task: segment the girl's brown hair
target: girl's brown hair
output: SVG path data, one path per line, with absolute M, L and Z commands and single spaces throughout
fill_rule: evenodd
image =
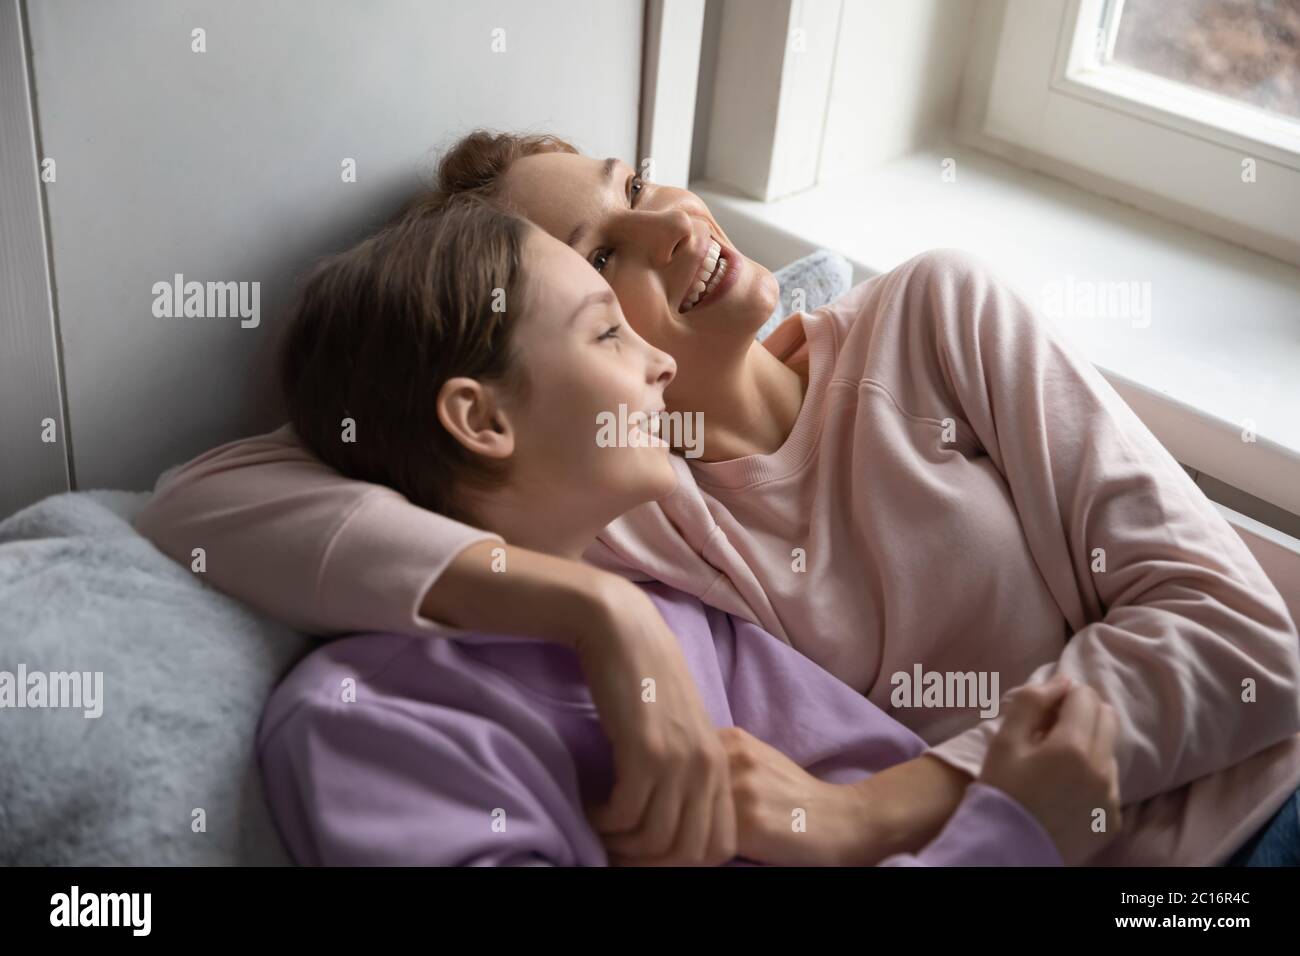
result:
M 509 338 L 513 321 L 524 306 L 521 261 L 527 223 L 472 194 L 416 206 L 350 250 L 321 261 L 308 276 L 289 315 L 279 354 L 279 377 L 291 421 L 301 440 L 315 455 L 348 477 L 388 485 L 422 507 L 467 521 L 459 491 L 470 484 L 489 485 L 503 478 L 505 471 L 472 454 L 441 426 L 435 402 L 443 383 L 456 375 L 495 381 L 515 389 L 528 388 L 522 370 L 514 368 Z

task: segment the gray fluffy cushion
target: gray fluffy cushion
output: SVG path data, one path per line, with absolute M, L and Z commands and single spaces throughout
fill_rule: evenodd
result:
M 83 709 L 0 709 L 0 865 L 191 865 L 280 864 L 289 862 L 265 807 L 252 747 L 264 699 L 276 680 L 309 646 L 308 639 L 208 587 L 197 574 L 167 558 L 130 526 L 129 517 L 148 496 L 124 492 L 86 492 L 52 496 L 0 521 L 0 672 L 102 671 L 102 717 L 87 718 Z M 194 831 L 195 809 L 206 814 L 206 832 Z
M 781 301 L 774 313 L 759 330 L 757 338 L 761 341 L 794 311 L 796 291 L 803 292 L 803 311 L 810 312 L 837 299 L 851 288 L 852 268 L 847 259 L 838 253 L 824 249 L 820 249 L 791 263 L 774 273 L 780 287 Z

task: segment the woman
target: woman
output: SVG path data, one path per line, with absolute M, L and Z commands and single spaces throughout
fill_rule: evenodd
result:
M 1275 590 L 1227 523 L 1098 374 L 977 263 L 956 253 L 926 254 L 857 287 L 830 307 L 791 318 L 760 347 L 752 338 L 776 301 L 771 274 L 739 255 L 697 196 L 641 181 L 624 164 L 584 157 L 553 138 L 474 134 L 447 153 L 430 204 L 469 191 L 505 201 L 576 250 L 605 277 L 637 334 L 675 357 L 678 372 L 665 397 L 669 410 L 704 414 L 704 457 L 676 464 L 678 490 L 611 523 L 585 557 L 608 568 L 663 582 L 764 627 L 880 706 L 890 705 L 896 674 L 986 671 L 1000 674 L 1003 688 L 1041 682 L 1058 671 L 1092 687 L 1116 709 L 1125 831 L 1095 862 L 1220 863 L 1289 798 L 1300 781 L 1300 662 L 1295 627 Z M 310 631 L 376 629 L 434 636 L 456 626 L 545 637 L 578 624 L 614 662 L 668 643 L 644 604 L 586 566 L 508 544 L 509 575 L 491 572 L 492 538 L 370 485 L 342 480 L 283 430 L 208 452 L 164 479 L 138 527 L 174 557 L 205 545 L 210 579 L 225 590 Z M 651 858 L 665 852 L 681 822 L 711 804 L 679 785 L 686 752 L 716 766 L 721 756 L 697 707 L 667 727 L 662 713 L 609 712 L 619 781 L 601 828 L 616 851 Z M 998 721 L 979 721 L 971 708 L 895 706 L 891 713 L 932 745 L 925 754 L 871 778 L 872 786 L 922 793 L 900 825 L 924 835 L 949 818 L 981 766 Z M 727 273 L 693 301 L 715 243 Z M 671 759 L 653 759 L 651 740 L 673 740 Z M 667 655 L 654 662 L 663 673 L 681 673 Z
M 282 344 L 281 378 L 294 427 L 315 452 L 346 475 L 384 482 L 419 504 L 559 557 L 579 559 L 603 527 L 628 509 L 672 493 L 676 480 L 667 447 L 638 416 L 620 442 L 600 442 L 596 420 L 613 408 L 657 412 L 675 375 L 674 361 L 628 329 L 613 294 L 577 254 L 549 235 L 480 201 L 463 199 L 437 211 L 421 210 L 318 267 L 304 288 Z M 561 643 L 470 633 L 449 641 L 376 633 L 334 641 L 308 657 L 272 694 L 259 733 L 260 762 L 271 807 L 295 859 L 308 864 L 604 864 L 608 856 L 584 817 L 583 804 L 604 802 L 613 784 L 610 749 L 576 654 Z M 768 778 L 742 760 L 718 790 L 719 813 L 694 819 L 676 835 L 671 860 L 702 846 L 697 863 L 723 863 L 737 855 L 761 863 L 1054 864 L 1080 844 L 1105 841 L 1115 830 L 1095 831 L 1096 816 L 1118 824 L 1114 713 L 1089 688 L 1058 683 L 1015 696 L 992 758 L 949 821 L 916 855 L 900 844 L 889 822 L 911 795 L 866 802 L 859 782 L 925 749 L 923 743 L 859 695 L 770 634 L 658 584 L 645 591 L 671 625 L 711 719 L 737 754 L 763 754 L 783 775 Z M 651 708 L 675 707 L 674 697 L 634 684 L 621 691 Z M 777 807 L 769 824 L 750 819 Z

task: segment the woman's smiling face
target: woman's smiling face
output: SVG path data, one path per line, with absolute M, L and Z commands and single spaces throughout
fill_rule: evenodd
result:
M 540 153 L 516 160 L 501 178 L 502 198 L 556 238 L 572 247 L 603 276 L 616 295 L 629 323 L 645 341 L 671 355 L 677 362 L 677 376 L 668 392 L 669 407 L 689 410 L 694 397 L 715 386 L 718 373 L 744 358 L 757 331 L 776 306 L 780 292 L 770 271 L 740 255 L 699 198 L 689 191 L 642 181 L 626 163 L 565 153 Z

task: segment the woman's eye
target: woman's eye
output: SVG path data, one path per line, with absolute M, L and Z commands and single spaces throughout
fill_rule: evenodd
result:
M 611 326 L 608 330 L 598 337 L 599 342 L 609 339 L 618 338 L 619 326 Z
M 602 272 L 614 254 L 614 249 L 601 249 L 594 254 L 590 261 L 597 272 Z M 630 205 L 635 206 L 637 199 L 647 183 L 638 175 L 633 175 L 628 185 L 629 201 Z

